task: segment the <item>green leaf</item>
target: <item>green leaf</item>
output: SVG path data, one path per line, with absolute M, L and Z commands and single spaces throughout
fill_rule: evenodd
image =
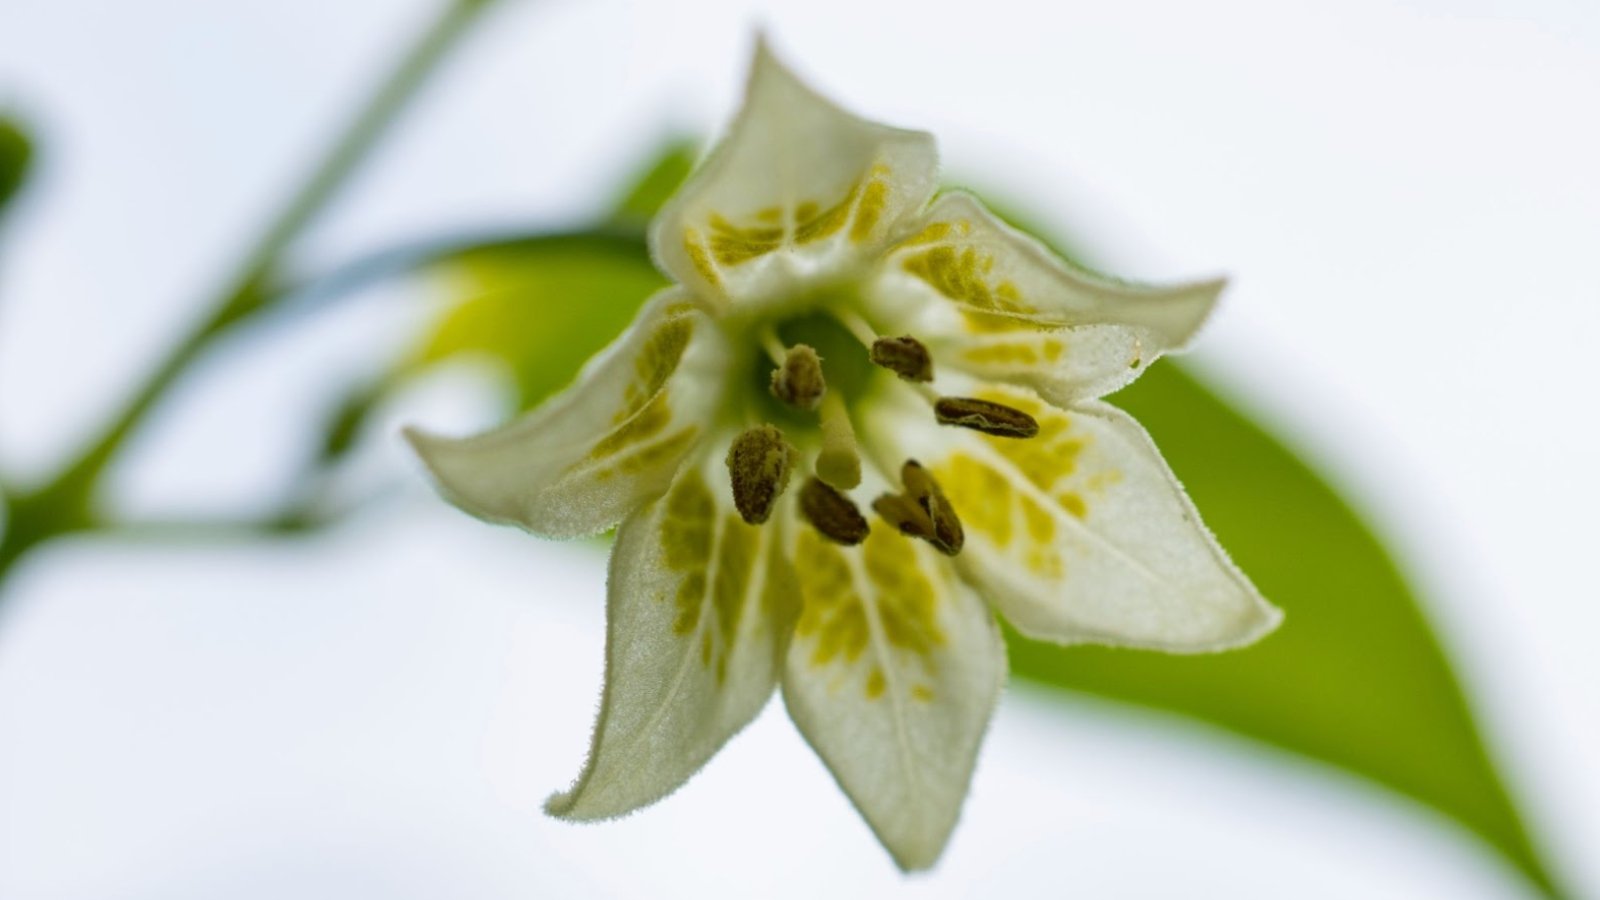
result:
M 519 409 L 528 409 L 572 381 L 582 364 L 621 332 L 645 298 L 668 283 L 651 264 L 641 238 L 623 240 L 576 236 L 570 239 L 503 244 L 467 251 L 439 265 L 450 297 L 458 298 L 406 369 L 413 370 L 463 353 L 485 355 L 504 364 L 514 379 Z
M 692 171 L 696 158 L 696 143 L 686 139 L 673 139 L 666 142 L 644 167 L 640 168 L 627 189 L 616 204 L 612 216 L 616 223 L 643 228 Z
M 425 343 L 401 371 L 412 371 L 465 352 L 486 355 L 506 365 L 513 376 L 519 409 L 528 409 L 570 382 L 582 364 L 620 333 L 646 298 L 669 283 L 651 264 L 641 235 L 649 220 L 685 179 L 695 163 L 695 144 L 687 139 L 668 139 L 637 171 L 611 211 L 608 225 L 585 232 L 488 243 L 453 254 L 434 266 L 447 278 L 446 291 L 456 300 Z
M 1173 656 L 1098 648 L 1060 648 L 1009 635 L 1013 673 L 1046 684 L 1179 712 L 1368 777 L 1450 815 L 1489 842 L 1545 892 L 1555 889 L 1485 748 L 1459 684 L 1414 595 L 1391 557 L 1357 514 L 1318 475 L 1279 442 L 1175 364 L 1161 363 L 1111 399 L 1146 425 L 1221 543 L 1267 596 L 1287 613 L 1281 630 L 1250 649 L 1212 656 Z
M 7 206 L 20 190 L 26 178 L 32 158 L 32 144 L 18 122 L 8 116 L 0 116 L 0 215 L 4 212 Z

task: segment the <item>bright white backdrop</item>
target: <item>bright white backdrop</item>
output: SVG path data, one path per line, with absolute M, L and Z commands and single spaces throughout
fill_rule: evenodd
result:
M 1122 275 L 1156 278 L 1226 271 L 1237 280 L 1197 359 L 1375 512 L 1435 599 L 1434 612 L 1539 828 L 1576 884 L 1600 893 L 1600 795 L 1596 585 L 1590 569 L 1600 495 L 1588 339 L 1600 322 L 1600 285 L 1590 264 L 1600 240 L 1600 12 L 1576 2 L 1031 3 L 524 3 L 508 0 L 305 250 L 311 262 L 450 227 L 563 220 L 593 210 L 659 133 L 710 130 L 732 106 L 753 23 L 762 23 L 801 72 L 859 111 L 938 133 L 952 176 L 1024 200 Z M 622 824 L 575 829 L 542 818 L 537 802 L 577 771 L 599 682 L 603 572 L 599 555 L 498 532 L 454 515 L 414 487 L 324 543 L 177 550 L 82 542 L 39 557 L 12 583 L 0 647 L 0 897 L 1006 896 L 1517 896 L 1520 887 L 1429 814 L 1329 774 L 1132 712 L 1011 692 L 990 735 L 966 817 L 938 874 L 901 881 L 775 707 L 680 795 Z M 25 110 L 41 132 L 44 171 L 0 246 L 0 463 L 33 474 L 72 445 L 196 311 L 204 293 L 394 50 L 430 13 L 430 2 L 31 2 L 0 9 L 0 102 Z M 265 503 L 303 436 L 294 419 L 329 377 L 390 349 L 416 309 L 391 293 L 368 297 L 288 345 L 247 345 L 217 364 L 217 384 L 189 392 L 123 475 L 119 501 L 150 513 L 225 511 Z M 494 415 L 467 371 L 423 389 L 395 416 L 466 425 Z M 370 460 L 374 473 L 407 473 L 409 462 L 391 441 Z

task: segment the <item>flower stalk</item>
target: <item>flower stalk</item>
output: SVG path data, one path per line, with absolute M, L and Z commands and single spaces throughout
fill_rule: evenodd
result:
M 298 238 L 337 197 L 355 171 L 368 158 L 428 80 L 495 0 L 450 0 L 435 21 L 421 33 L 340 134 L 245 255 L 206 314 L 147 377 L 84 450 L 43 487 L 27 492 L 12 491 L 0 544 L 0 582 L 29 550 L 57 536 L 95 528 L 101 524 L 92 507 L 102 476 L 127 441 L 195 363 L 231 328 L 269 309 L 292 294 L 280 273 L 284 256 Z

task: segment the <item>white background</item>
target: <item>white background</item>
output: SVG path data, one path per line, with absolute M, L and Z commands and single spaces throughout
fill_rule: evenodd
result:
M 1600 895 L 1600 708 L 1599 596 L 1592 570 L 1600 498 L 1590 340 L 1600 322 L 1600 11 L 1578 0 L 1272 2 L 962 3 L 507 2 L 405 121 L 384 154 L 303 250 L 309 264 L 448 228 L 564 221 L 594 211 L 657 135 L 708 132 L 731 110 L 755 23 L 818 86 L 864 114 L 938 133 L 951 176 L 1019 198 L 1122 276 L 1162 279 L 1227 271 L 1237 280 L 1196 359 L 1372 511 L 1419 579 L 1534 825 L 1578 890 Z M 901 879 L 775 706 L 679 795 L 623 823 L 580 829 L 543 818 L 537 804 L 578 770 L 599 683 L 604 568 L 598 550 L 542 544 L 466 520 L 427 496 L 395 442 L 384 440 L 370 466 L 409 487 L 373 514 L 322 542 L 187 548 L 84 540 L 35 556 L 7 587 L 0 627 L 0 898 L 758 896 L 1519 896 L 1520 884 L 1434 815 L 1335 774 L 1144 713 L 1011 691 L 988 740 L 965 817 L 938 872 Z M 42 172 L 0 240 L 0 463 L 15 476 L 40 477 L 161 353 L 334 127 L 435 5 L 427 2 L 12 2 L 0 9 L 0 103 L 25 112 L 42 142 Z M 304 438 L 303 415 L 332 377 L 390 353 L 419 308 L 390 290 L 340 311 L 296 339 L 236 345 L 140 445 L 115 492 L 120 508 L 153 515 L 224 513 L 266 505 Z M 473 373 L 455 372 L 400 404 L 392 417 L 466 427 L 495 415 Z

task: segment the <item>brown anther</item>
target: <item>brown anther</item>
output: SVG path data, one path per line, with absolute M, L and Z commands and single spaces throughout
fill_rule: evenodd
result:
M 933 535 L 932 524 L 929 518 L 922 508 L 904 494 L 882 494 L 873 501 L 872 508 L 878 515 L 898 530 L 901 534 L 922 539 L 931 539 Z
M 934 377 L 931 356 L 926 346 L 911 336 L 905 335 L 900 337 L 876 339 L 869 350 L 869 357 L 872 363 L 893 371 L 903 379 L 915 382 L 929 382 Z
M 770 388 L 773 395 L 788 405 L 808 411 L 816 409 L 826 391 L 826 386 L 821 365 L 821 360 L 814 348 L 804 344 L 796 344 L 787 350 L 782 364 L 772 372 Z
M 923 536 L 940 551 L 951 556 L 958 554 L 964 545 L 964 531 L 954 509 L 931 474 L 915 460 L 908 460 L 903 464 L 901 473 L 907 496 L 925 514 L 930 527 L 930 534 Z
M 1017 438 L 1032 438 L 1038 433 L 1039 426 L 1033 417 L 1019 410 L 1001 404 L 975 398 L 945 397 L 936 401 L 934 408 L 937 419 L 941 424 L 962 426 L 995 436 Z
M 788 443 L 779 429 L 771 425 L 764 425 L 744 431 L 733 440 L 725 460 L 730 474 L 734 504 L 744 521 L 752 525 L 766 522 L 778 498 L 786 487 L 797 456 L 796 450 Z
M 869 533 L 869 525 L 856 506 L 849 498 L 817 478 L 813 477 L 808 479 L 802 488 L 799 499 L 800 512 L 806 520 L 824 536 L 840 544 L 853 545 L 861 543 Z

